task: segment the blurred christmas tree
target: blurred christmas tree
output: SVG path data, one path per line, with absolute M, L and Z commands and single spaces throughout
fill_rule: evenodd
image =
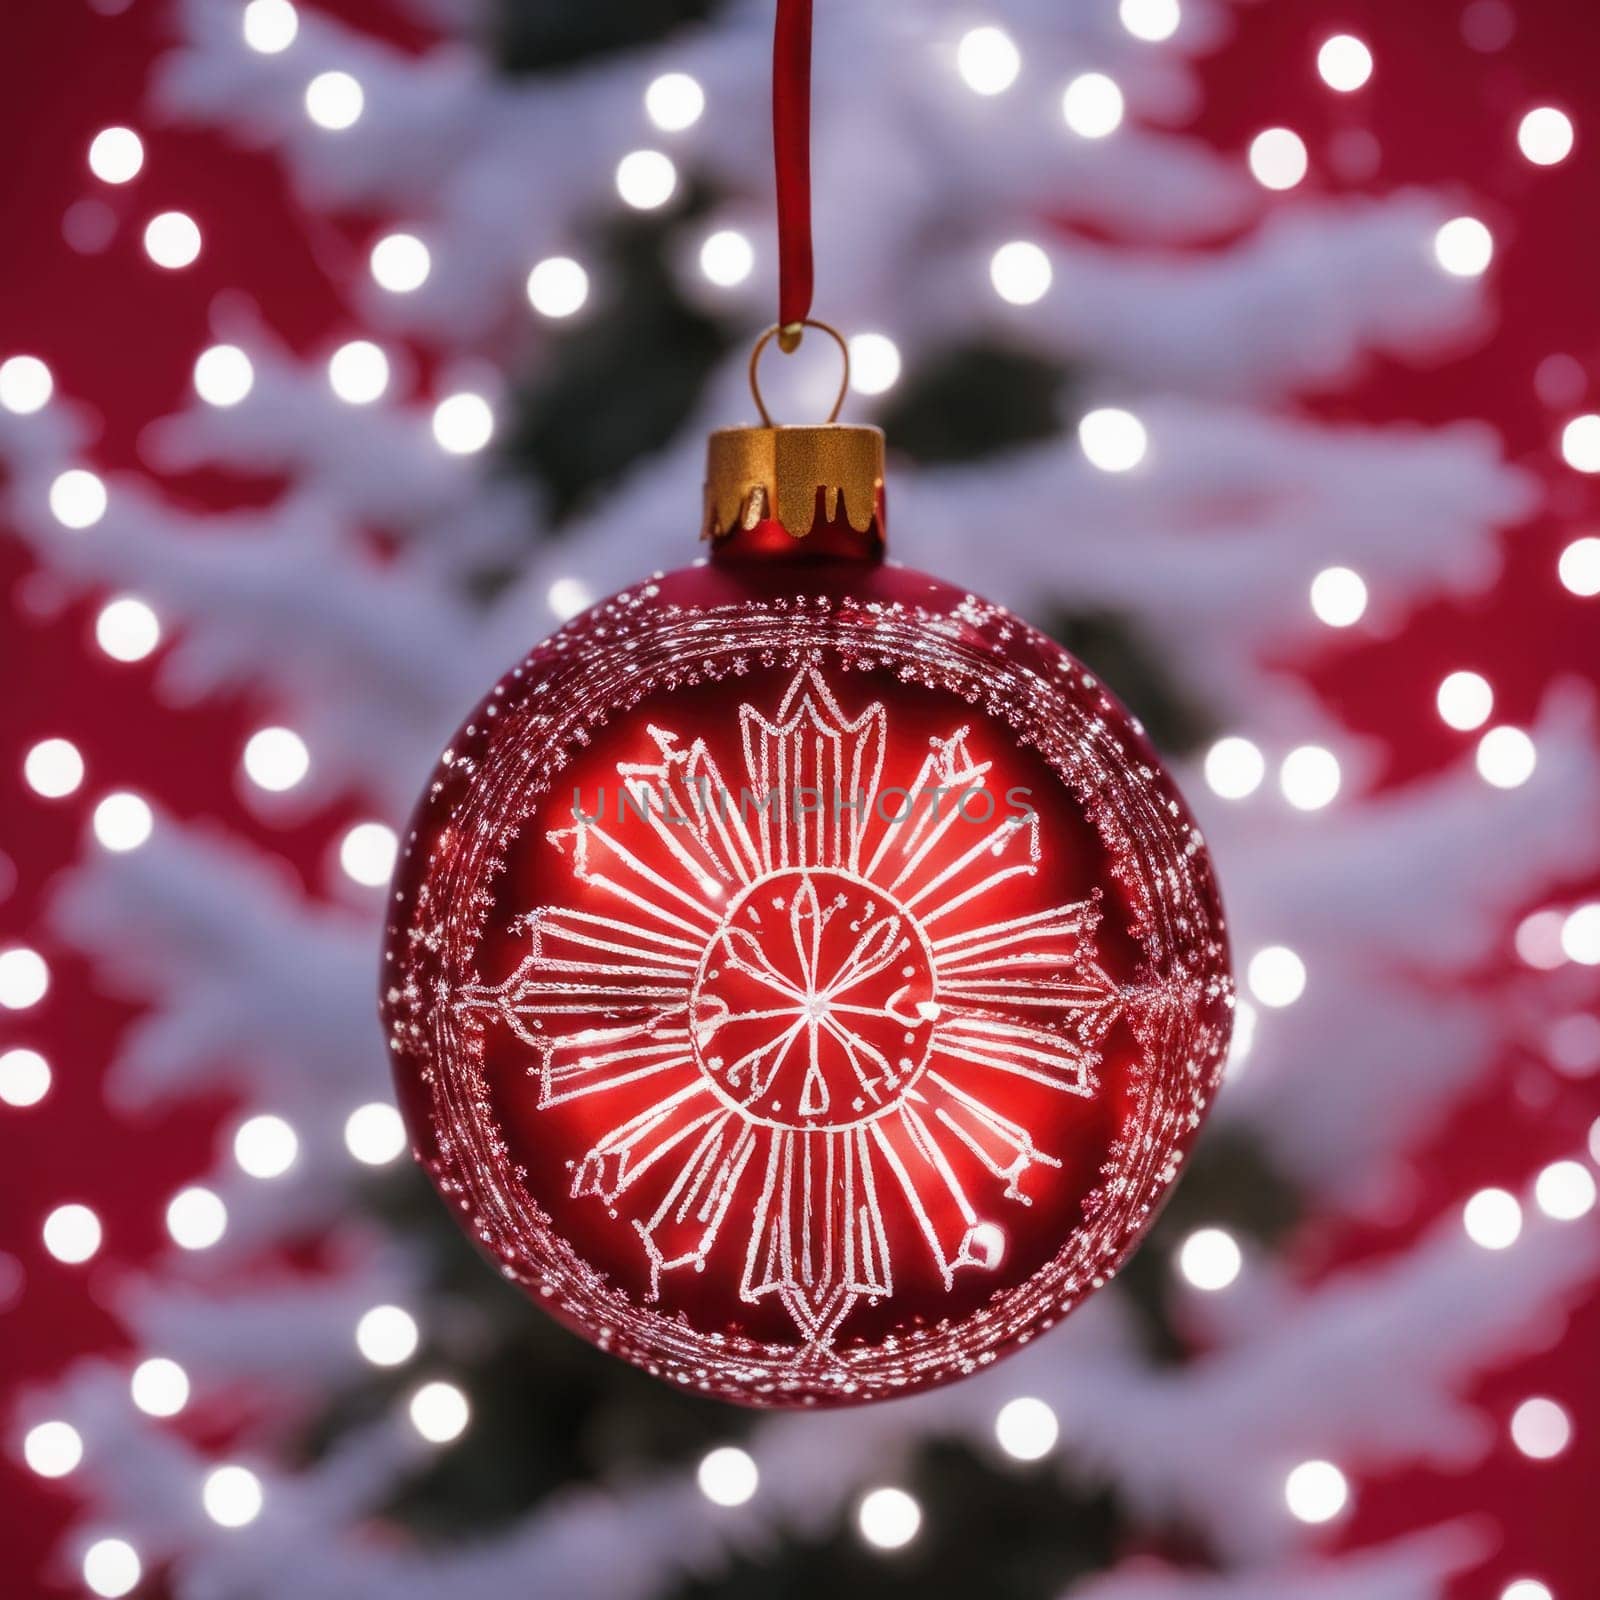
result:
M 136 587 L 178 631 L 162 682 L 192 697 L 247 682 L 305 739 L 310 777 L 260 756 L 260 784 L 321 801 L 359 794 L 375 815 L 341 840 L 357 894 L 305 895 L 262 869 L 255 846 L 164 817 L 139 848 L 87 856 L 58 900 L 57 925 L 106 985 L 144 1004 L 115 1071 L 125 1098 L 157 1101 L 225 1080 L 259 1119 L 214 1180 L 230 1223 L 221 1248 L 155 1272 L 118 1306 L 135 1346 L 180 1362 L 198 1399 L 245 1395 L 216 1435 L 175 1433 L 99 1365 L 68 1371 L 50 1405 L 85 1437 L 95 1522 L 116 1524 L 179 1596 L 814 1596 L 1426 1596 L 1476 1553 L 1453 1533 L 1312 1558 L 1306 1531 L 1341 1514 L 1351 1474 L 1450 1457 L 1470 1424 L 1469 1383 L 1592 1278 L 1595 1241 L 1537 1223 L 1504 1259 L 1450 1215 L 1383 1259 L 1309 1282 L 1288 1255 L 1319 1213 L 1374 1204 L 1511 1026 L 1471 981 L 1534 883 L 1579 871 L 1600 779 L 1591 730 L 1557 706 L 1537 731 L 1538 767 L 1491 794 L 1466 770 L 1364 794 L 1363 752 L 1274 661 L 1313 650 L 1312 630 L 1482 581 L 1498 529 L 1528 511 L 1531 491 L 1485 432 L 1320 426 L 1291 402 L 1371 355 L 1429 357 L 1481 325 L 1487 256 L 1431 194 L 1276 196 L 1301 181 L 1307 152 L 1293 134 L 1226 156 L 1187 132 L 1199 58 L 1224 43 L 1231 13 L 1217 0 L 990 4 L 985 25 L 943 0 L 818 6 L 816 189 L 824 311 L 856 336 L 858 387 L 897 449 L 896 549 L 1048 626 L 1122 694 L 1187 777 L 1221 868 L 1246 993 L 1228 1091 L 1173 1204 L 1128 1272 L 1060 1331 L 977 1380 L 892 1407 L 800 1418 L 747 1415 L 656 1383 L 564 1333 L 492 1272 L 397 1153 L 370 982 L 394 827 L 437 750 L 475 694 L 539 633 L 649 568 L 690 559 L 705 427 L 739 417 L 742 356 L 772 297 L 765 69 L 770 6 L 681 0 L 431 6 L 440 41 L 417 53 L 287 0 L 177 0 L 151 106 L 273 152 L 306 209 L 361 237 L 373 281 L 345 286 L 369 327 L 323 371 L 277 344 L 270 322 L 223 306 L 191 406 L 159 430 L 160 465 L 280 481 L 267 508 L 202 517 L 123 481 L 84 539 L 70 489 L 32 506 L 14 487 L 55 482 L 81 449 L 73 423 L 4 418 L 11 518 L 67 582 Z M 207 1477 L 220 1462 L 250 1462 L 252 1479 Z M 1288 804 L 1261 787 L 1270 754 Z

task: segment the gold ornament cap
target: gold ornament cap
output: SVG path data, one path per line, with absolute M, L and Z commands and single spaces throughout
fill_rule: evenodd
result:
M 865 535 L 876 524 L 881 539 L 885 461 L 884 434 L 871 426 L 830 424 L 809 426 L 746 426 L 715 431 L 709 437 L 703 535 L 714 540 L 775 520 L 795 540 L 806 538 L 816 527 L 845 520 L 856 533 Z

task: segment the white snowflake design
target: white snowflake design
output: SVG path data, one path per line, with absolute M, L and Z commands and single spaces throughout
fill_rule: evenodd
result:
M 1041 871 L 1038 815 L 994 804 L 988 763 L 971 758 L 966 727 L 935 741 L 903 784 L 883 784 L 891 721 L 881 702 L 848 719 L 815 666 L 797 672 L 773 716 L 741 705 L 739 779 L 730 789 L 709 744 L 651 726 L 659 760 L 617 766 L 619 815 L 576 812 L 574 826 L 548 834 L 601 910 L 545 905 L 526 914 L 530 951 L 504 983 L 465 985 L 452 1000 L 463 1021 L 503 1023 L 534 1052 L 540 1108 L 628 1091 L 626 1107 L 573 1165 L 572 1192 L 625 1212 L 634 1186 L 653 1171 L 650 1199 L 631 1219 L 648 1257 L 654 1298 L 667 1272 L 701 1268 L 718 1245 L 742 1254 L 741 1299 L 779 1298 L 808 1348 L 827 1347 L 856 1302 L 894 1296 L 892 1239 L 920 1241 L 947 1289 L 961 1269 L 996 1270 L 1005 1252 L 1004 1206 L 1030 1204 L 1023 1185 L 1030 1168 L 1060 1166 L 1032 1131 L 995 1109 L 1007 1079 L 1021 1078 L 1067 1097 L 1093 1097 L 1098 1046 L 1122 1000 L 1094 956 L 1098 909 L 1087 900 L 1006 917 L 1001 886 Z M 796 793 L 821 797 L 811 810 L 788 803 Z M 913 1227 L 885 1225 L 890 1210 Z

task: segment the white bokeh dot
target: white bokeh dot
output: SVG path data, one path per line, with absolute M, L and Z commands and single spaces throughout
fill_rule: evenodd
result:
M 357 405 L 370 404 L 382 396 L 390 383 L 390 368 L 387 356 L 379 346 L 368 340 L 354 340 L 346 343 L 333 352 L 328 365 L 329 382 L 336 396 L 347 403 Z
M 588 276 L 584 268 L 573 258 L 557 255 L 541 261 L 532 269 L 527 280 L 526 290 L 531 306 L 542 315 L 555 320 L 573 315 L 586 303 L 589 290 Z
M 201 1495 L 203 1508 L 208 1516 L 220 1526 L 228 1528 L 242 1527 L 252 1522 L 259 1516 L 264 1504 L 264 1492 L 259 1478 L 247 1468 L 234 1464 L 224 1464 L 213 1469 L 204 1479 Z
M 957 48 L 957 66 L 961 77 L 968 87 L 980 95 L 991 96 L 999 94 L 1010 88 L 1020 74 L 1022 59 L 1014 40 L 1002 29 L 991 24 L 972 28 L 962 36 Z
M 1596 1180 L 1586 1166 L 1576 1160 L 1564 1160 L 1549 1164 L 1541 1170 L 1535 1181 L 1534 1194 L 1536 1204 L 1545 1215 L 1556 1221 L 1570 1221 L 1578 1219 L 1594 1209 L 1597 1197 Z
M 1541 1581 L 1530 1578 L 1519 1578 L 1511 1581 L 1500 1593 L 1499 1600 L 1556 1600 L 1551 1589 Z
M 144 249 L 154 264 L 168 270 L 178 270 L 188 266 L 198 259 L 202 245 L 201 231 L 193 218 L 181 211 L 167 211 L 154 216 L 146 226 L 143 237 Z
M 1567 959 L 1584 966 L 1600 966 L 1600 902 L 1588 902 L 1575 907 L 1563 919 L 1560 937 L 1561 949 Z
M 991 282 L 998 295 L 1008 303 L 1022 307 L 1036 303 L 1049 291 L 1054 275 L 1049 258 L 1042 248 L 1030 241 L 1017 240 L 1003 245 L 993 254 L 990 265 Z
M 1242 1251 L 1233 1236 L 1225 1230 L 1217 1227 L 1205 1227 L 1194 1231 L 1185 1238 L 1177 1257 L 1178 1268 L 1183 1278 L 1195 1288 L 1208 1292 L 1218 1292 L 1232 1285 L 1239 1276 L 1243 1263 Z
M 349 73 L 341 70 L 330 70 L 317 74 L 306 87 L 304 102 L 307 114 L 316 125 L 328 131 L 343 131 L 354 125 L 361 117 L 364 107 L 364 92 L 358 80 Z
M 888 336 L 872 331 L 853 336 L 849 342 L 851 386 L 855 391 L 867 395 L 877 395 L 887 392 L 899 378 L 902 364 L 898 347 Z
M 435 408 L 432 419 L 432 430 L 436 441 L 447 453 L 459 455 L 473 454 L 485 448 L 493 437 L 495 421 L 492 407 L 484 396 L 471 392 L 459 392 L 443 398 Z
M 618 164 L 615 175 L 615 183 L 618 194 L 626 204 L 635 209 L 648 210 L 660 208 L 671 199 L 677 187 L 677 171 L 671 159 L 660 151 L 643 149 L 627 153 Z
M 1059 1422 L 1053 1409 L 1042 1399 L 1024 1396 L 1007 1401 L 997 1413 L 994 1428 L 996 1440 L 1005 1454 L 1016 1460 L 1029 1462 L 1043 1459 L 1055 1446 L 1059 1436 Z
M 196 1251 L 211 1248 L 222 1239 L 226 1231 L 228 1219 L 225 1203 L 215 1192 L 202 1186 L 194 1185 L 181 1190 L 168 1204 L 165 1217 L 168 1234 L 181 1249 Z
M 1515 1243 L 1522 1230 L 1522 1209 L 1515 1196 L 1500 1188 L 1485 1188 L 1474 1193 L 1463 1206 L 1463 1225 L 1470 1240 L 1479 1247 L 1490 1250 L 1503 1250 Z
M 139 1362 L 130 1376 L 130 1395 L 140 1411 L 157 1418 L 167 1418 L 182 1412 L 190 1396 L 190 1382 L 186 1372 L 177 1362 L 165 1357 L 151 1357 Z
M 730 288 L 744 282 L 751 274 L 756 259 L 749 239 L 741 232 L 731 229 L 720 229 L 708 236 L 702 244 L 699 255 L 700 270 L 709 282 L 719 287 Z
M 142 1566 L 135 1548 L 123 1538 L 105 1537 L 95 1541 L 85 1550 L 81 1569 L 86 1587 L 95 1595 L 107 1600 L 116 1600 L 130 1593 L 139 1583 L 142 1576 Z
M 1289 128 L 1273 127 L 1258 133 L 1249 146 L 1248 161 L 1251 172 L 1258 182 L 1268 189 L 1282 191 L 1293 188 L 1303 180 L 1308 170 L 1308 154 L 1303 140 Z
M 1514 934 L 1514 946 L 1518 956 L 1526 965 L 1537 970 L 1553 970 L 1564 964 L 1566 957 L 1562 944 L 1564 917 L 1560 911 L 1547 908 L 1529 913 L 1518 922 Z
M 23 354 L 10 357 L 0 364 L 0 407 L 16 415 L 29 415 L 41 409 L 49 402 L 54 388 L 53 379 L 48 366 L 37 357 Z
M 25 1010 L 38 1003 L 48 991 L 50 980 L 49 968 L 41 955 L 29 946 L 11 946 L 0 951 L 0 1007 L 10 1010 Z
M 857 1511 L 857 1524 L 864 1539 L 875 1548 L 887 1551 L 903 1548 L 915 1538 L 921 1526 L 922 1516 L 920 1506 L 908 1493 L 896 1487 L 880 1487 L 870 1491 L 862 1498 Z
M 64 1264 L 77 1265 L 89 1261 L 99 1250 L 103 1240 L 103 1231 L 99 1218 L 91 1208 L 79 1202 L 69 1202 L 53 1209 L 45 1218 L 42 1229 L 42 1240 L 47 1253 Z
M 207 349 L 197 358 L 193 372 L 194 387 L 200 398 L 209 404 L 223 408 L 237 405 L 250 394 L 254 381 L 254 370 L 248 354 L 240 347 L 230 344 L 218 344 Z
M 1338 795 L 1342 779 L 1340 765 L 1334 753 L 1318 745 L 1306 745 L 1295 748 L 1285 756 L 1280 769 L 1280 786 L 1285 799 L 1297 809 L 1307 811 L 1318 810 L 1330 804 Z
M 1479 741 L 1476 752 L 1476 765 L 1481 776 L 1492 786 L 1505 789 L 1518 787 L 1528 781 L 1537 767 L 1536 747 L 1528 734 L 1518 727 L 1500 726 L 1487 731 Z
M 1097 139 L 1107 137 L 1120 126 L 1124 115 L 1124 100 L 1120 87 L 1113 79 L 1103 73 L 1091 72 L 1077 76 L 1070 81 L 1063 92 L 1061 106 L 1063 118 L 1071 131 L 1082 138 Z
M 1561 163 L 1572 150 L 1574 143 L 1574 129 L 1570 118 L 1556 107 L 1542 106 L 1528 111 L 1520 120 L 1517 131 L 1517 144 L 1524 157 L 1536 165 L 1548 166 Z
M 285 727 L 271 726 L 256 730 L 244 747 L 242 763 L 247 778 L 260 789 L 270 792 L 284 792 L 299 785 L 309 774 L 311 762 L 308 748 L 299 734 Z
M 1264 779 L 1266 766 L 1262 751 L 1250 740 L 1237 736 L 1227 736 L 1216 741 L 1207 751 L 1203 766 L 1205 780 L 1213 792 L 1223 799 L 1242 799 L 1255 792 Z
M 1091 465 L 1102 471 L 1119 473 L 1131 470 L 1144 460 L 1148 446 L 1148 435 L 1143 423 L 1133 413 L 1119 408 L 1107 407 L 1091 410 L 1080 419 L 1077 429 L 1079 445 Z
M 560 621 L 565 622 L 587 610 L 594 602 L 594 597 L 586 584 L 576 577 L 564 576 L 552 581 L 547 591 L 547 602 L 552 612 Z
M 397 1159 L 406 1149 L 407 1137 L 403 1122 L 397 1110 L 391 1105 L 380 1102 L 370 1102 L 354 1109 L 346 1119 L 344 1134 L 346 1147 L 354 1158 L 366 1165 L 385 1165 Z
M 1314 1525 L 1332 1521 L 1344 1511 L 1349 1501 L 1349 1485 L 1345 1476 L 1335 1464 L 1324 1460 L 1313 1460 L 1299 1463 L 1287 1476 L 1284 1486 L 1284 1498 L 1290 1512 L 1297 1520 Z
M 1567 544 L 1558 559 L 1558 577 L 1563 586 L 1571 593 L 1581 598 L 1589 598 L 1600 594 L 1600 537 L 1584 536 Z
M 1470 216 L 1462 216 L 1447 221 L 1436 231 L 1433 245 L 1435 258 L 1440 267 L 1452 276 L 1465 277 L 1479 276 L 1486 271 L 1492 259 L 1494 246 L 1493 238 L 1487 226 L 1478 219 Z
M 1517 1406 L 1510 1420 L 1510 1433 L 1513 1443 L 1520 1453 L 1532 1460 L 1551 1460 L 1562 1454 L 1571 1442 L 1573 1430 L 1570 1414 L 1556 1400 L 1536 1395 L 1525 1400 Z
M 1338 34 L 1327 39 L 1319 49 L 1317 57 L 1318 73 L 1328 86 L 1342 93 L 1353 92 L 1366 84 L 1372 75 L 1373 59 L 1370 50 L 1362 40 L 1350 34 Z
M 1600 414 L 1586 413 L 1572 418 L 1563 428 L 1560 445 L 1562 457 L 1572 469 L 1588 474 L 1600 473 Z
M 1367 586 L 1361 575 L 1349 567 L 1335 566 L 1321 570 L 1315 577 L 1310 587 L 1310 601 L 1313 612 L 1325 625 L 1337 628 L 1349 627 L 1359 621 L 1367 610 L 1368 598 Z
M 1260 1004 L 1275 1008 L 1287 1007 L 1299 999 L 1307 983 L 1306 967 L 1298 954 L 1286 946 L 1274 945 L 1259 950 L 1250 959 L 1247 969 L 1247 984 Z
M 132 663 L 148 657 L 160 644 L 161 632 L 159 619 L 148 603 L 134 596 L 119 596 L 108 602 L 97 615 L 95 626 L 96 643 L 105 655 L 119 662 Z
M 144 166 L 144 146 L 136 131 L 124 126 L 113 126 L 104 129 L 95 136 L 89 147 L 88 161 L 91 172 L 100 180 L 111 185 L 121 185 L 135 178 Z
M 355 1339 L 358 1350 L 366 1360 L 376 1366 L 389 1367 L 401 1365 L 415 1353 L 421 1339 L 416 1320 L 404 1308 L 390 1304 L 373 1306 L 360 1317 L 355 1330 Z
M 646 113 L 657 128 L 669 132 L 681 131 L 695 124 L 703 114 L 706 103 L 705 93 L 699 82 L 689 74 L 674 71 L 657 76 L 647 87 L 644 99 Z
M 15 1108 L 24 1109 L 38 1104 L 49 1092 L 53 1080 L 48 1061 L 39 1052 L 25 1047 L 15 1047 L 0 1054 L 0 1102 Z
M 92 830 L 97 841 L 102 847 L 115 853 L 124 853 L 139 848 L 151 837 L 154 824 L 153 812 L 147 801 L 137 794 L 129 791 L 115 791 L 105 796 L 96 806 L 92 815 Z
M 428 1442 L 439 1444 L 448 1443 L 461 1435 L 470 1420 L 470 1408 L 466 1395 L 456 1386 L 444 1381 L 434 1381 L 425 1384 L 415 1391 L 409 1403 L 409 1414 L 416 1431 Z
M 1119 15 L 1122 25 L 1131 35 L 1145 42 L 1161 42 L 1171 37 L 1177 30 L 1181 20 L 1179 0 L 1120 0 Z
M 295 1163 L 299 1147 L 298 1137 L 292 1125 L 280 1116 L 270 1113 L 260 1113 L 247 1118 L 236 1130 L 233 1141 L 234 1158 L 241 1169 L 250 1176 L 264 1180 L 276 1178 L 288 1172 Z
M 431 255 L 425 243 L 415 235 L 403 231 L 382 236 L 373 246 L 369 258 L 369 266 L 373 277 L 380 287 L 392 293 L 402 294 L 414 292 L 426 282 L 431 269 Z
M 53 737 L 38 742 L 29 749 L 24 759 L 23 770 L 25 781 L 34 792 L 44 798 L 55 799 L 71 795 L 81 786 L 85 773 L 85 763 L 77 747 L 65 738 Z
M 49 492 L 49 504 L 52 514 L 61 525 L 74 531 L 81 531 L 95 525 L 103 518 L 108 506 L 108 496 L 103 481 L 88 469 L 72 468 L 61 472 L 52 482 Z
M 48 1420 L 32 1426 L 23 1438 L 23 1459 L 28 1468 L 40 1477 L 59 1478 L 73 1471 L 83 1459 L 83 1445 L 81 1436 L 71 1424 L 61 1420 Z
M 1449 726 L 1459 731 L 1472 731 L 1482 726 L 1492 713 L 1494 701 L 1492 686 L 1480 673 L 1464 669 L 1451 672 L 1441 682 L 1436 695 L 1436 705 L 1441 719 Z
M 342 838 L 339 849 L 340 865 L 348 878 L 368 888 L 386 886 L 393 872 L 397 849 L 397 839 L 393 830 L 383 823 L 364 822 L 352 826 Z
M 709 1451 L 699 1463 L 696 1475 L 698 1487 L 703 1495 L 714 1504 L 725 1507 L 734 1507 L 747 1503 L 754 1495 L 759 1485 L 759 1475 L 756 1463 L 745 1450 L 732 1446 L 722 1446 Z
M 291 0 L 251 0 L 244 10 L 242 22 L 244 39 L 250 48 L 262 54 L 277 54 L 287 49 L 293 42 L 298 31 L 298 14 Z

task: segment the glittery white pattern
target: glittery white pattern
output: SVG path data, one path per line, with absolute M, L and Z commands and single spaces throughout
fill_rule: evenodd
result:
M 531 913 L 532 952 L 503 984 L 465 986 L 453 1002 L 464 1022 L 487 1008 L 538 1054 L 542 1106 L 650 1080 L 655 1103 L 607 1128 L 577 1165 L 572 1191 L 616 1207 L 641 1175 L 663 1162 L 676 1174 L 655 1209 L 635 1220 L 658 1292 L 662 1272 L 703 1265 L 723 1234 L 736 1230 L 743 1262 L 742 1300 L 778 1296 L 808 1346 L 825 1346 L 858 1298 L 894 1295 L 894 1263 L 879 1193 L 898 1190 L 947 1288 L 957 1270 L 999 1266 L 1002 1204 L 1029 1204 L 1022 1185 L 1030 1165 L 1060 1163 L 986 1098 L 986 1082 L 1015 1073 L 1074 1097 L 1095 1093 L 1094 1046 L 1115 1018 L 1120 996 L 1093 958 L 1094 907 L 1086 902 L 949 928 L 952 911 L 979 915 L 1001 884 L 1040 870 L 1039 821 L 1030 809 L 1001 815 L 962 728 L 934 744 L 919 768 L 883 783 L 890 717 L 882 701 L 848 717 L 820 672 L 796 673 L 774 715 L 741 705 L 742 786 L 729 786 L 710 746 L 652 725 L 659 763 L 618 765 L 618 791 L 635 802 L 611 821 L 587 814 L 549 840 L 569 853 L 574 876 L 614 901 L 616 916 L 546 905 Z M 970 1194 L 949 1158 L 955 1143 L 966 1146 L 992 1179 L 992 1195 Z M 762 1176 L 755 1209 L 730 1220 L 730 1202 L 751 1163 Z M 646 825 L 660 871 L 623 841 L 630 818 Z M 989 822 L 967 820 L 978 796 Z

